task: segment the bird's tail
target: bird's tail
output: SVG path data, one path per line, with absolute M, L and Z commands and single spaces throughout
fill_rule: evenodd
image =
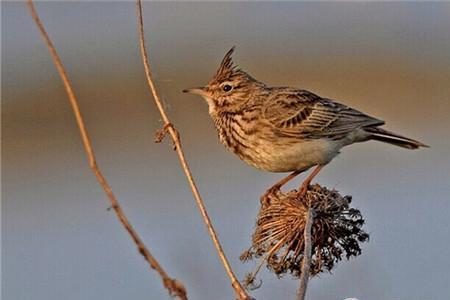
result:
M 405 148 L 410 149 L 417 149 L 421 147 L 430 147 L 416 140 L 408 138 L 380 128 L 376 127 L 368 127 L 363 129 L 370 134 L 369 140 L 370 139 L 388 143 Z

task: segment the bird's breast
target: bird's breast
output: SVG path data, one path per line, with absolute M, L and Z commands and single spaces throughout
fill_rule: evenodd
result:
M 338 154 L 339 150 L 343 145 L 334 141 L 326 139 L 306 140 L 278 136 L 268 127 L 264 123 L 260 123 L 256 120 L 249 122 L 244 121 L 239 117 L 218 120 L 214 120 L 221 143 L 228 149 L 237 155 L 240 159 L 253 166 L 259 169 L 271 172 L 287 172 L 306 169 L 318 164 L 325 164 Z
M 271 144 L 262 143 L 261 147 L 263 155 L 261 155 L 259 164 L 261 169 L 273 172 L 289 172 L 297 170 L 305 170 L 313 166 L 326 164 L 334 158 L 338 154 L 341 147 L 334 141 L 326 139 L 319 139 L 315 140 L 281 141 L 277 143 L 269 143 Z

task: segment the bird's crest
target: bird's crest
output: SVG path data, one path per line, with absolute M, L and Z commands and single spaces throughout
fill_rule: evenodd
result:
M 226 54 L 223 59 L 214 77 L 217 80 L 228 78 L 233 74 L 233 72 L 237 71 L 232 59 L 232 55 L 235 49 L 234 45 Z

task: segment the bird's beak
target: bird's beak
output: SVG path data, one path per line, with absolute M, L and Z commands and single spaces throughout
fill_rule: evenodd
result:
M 206 96 L 206 92 L 204 87 L 197 87 L 195 88 L 185 89 L 181 92 L 186 93 L 196 94 L 202 96 Z

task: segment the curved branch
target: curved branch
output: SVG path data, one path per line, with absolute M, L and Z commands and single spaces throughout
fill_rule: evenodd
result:
M 151 268 L 155 270 L 161 277 L 164 285 L 169 291 L 170 295 L 174 295 L 182 299 L 187 299 L 186 291 L 183 285 L 175 279 L 170 278 L 150 252 L 134 229 L 124 213 L 118 201 L 114 195 L 111 188 L 98 167 L 88 133 L 83 120 L 75 94 L 67 74 L 60 58 L 37 13 L 32 0 L 28 0 L 27 3 L 30 13 L 38 28 L 42 37 L 43 38 L 62 80 L 75 116 L 83 144 L 89 163 L 89 165 L 96 177 L 99 183 L 105 192 L 119 220 L 131 237 L 136 245 L 140 254 L 144 257 L 149 264 Z
M 154 83 L 146 49 L 144 35 L 142 9 L 141 0 L 136 0 L 136 8 L 138 19 L 138 26 L 141 52 L 147 81 L 157 107 L 164 122 L 163 133 L 167 131 L 170 135 L 173 142 L 185 175 L 188 181 L 201 214 L 206 225 L 209 233 L 223 265 L 231 281 L 231 283 L 239 299 L 251 299 L 243 288 L 233 272 L 220 243 L 207 212 L 203 201 L 198 190 L 184 155 L 178 133 L 170 121 L 164 109 Z

